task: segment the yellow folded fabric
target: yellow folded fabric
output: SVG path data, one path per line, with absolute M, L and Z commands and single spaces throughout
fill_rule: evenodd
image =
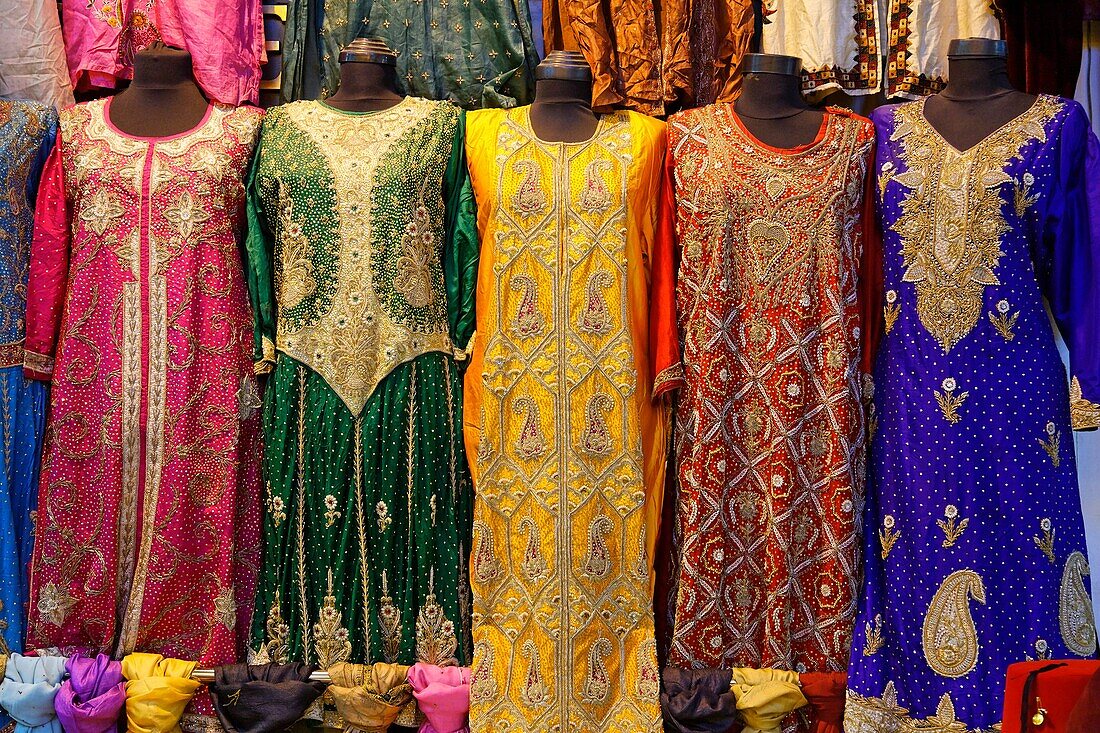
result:
M 742 733 L 777 733 L 784 716 L 808 703 L 799 684 L 798 674 L 790 671 L 767 669 L 736 668 L 732 670 L 731 690 L 736 700 L 736 705 L 745 723 Z
M 332 682 L 326 693 L 335 703 L 338 712 L 347 725 L 368 733 L 385 733 L 395 721 L 404 706 L 412 700 L 412 689 L 407 680 L 409 666 L 381 663 L 366 665 L 340 663 L 327 669 Z
M 126 681 L 126 713 L 129 733 L 180 733 L 180 720 L 186 707 L 201 684 L 190 677 L 197 663 L 145 653 L 133 653 L 122 659 L 122 671 Z

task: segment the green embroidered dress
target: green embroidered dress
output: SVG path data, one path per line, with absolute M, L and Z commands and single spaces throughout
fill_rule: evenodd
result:
M 476 217 L 463 151 L 464 114 L 450 104 L 409 98 L 387 111 L 363 114 L 341 112 L 317 102 L 297 102 L 273 109 L 266 117 L 250 184 L 249 278 L 257 322 L 257 372 L 270 372 L 264 400 L 266 506 L 264 550 L 252 637 L 254 660 L 278 662 L 300 660 L 326 668 L 338 662 L 469 663 L 469 615 L 467 571 L 472 492 L 461 436 L 463 350 L 473 331 L 477 256 Z
M 534 70 L 539 61 L 533 38 L 530 9 L 524 0 L 303 0 L 290 0 L 283 57 L 282 92 L 284 100 L 312 99 L 331 95 L 339 85 L 338 51 L 360 35 L 380 38 L 398 52 L 398 82 L 405 93 L 431 99 L 448 100 L 467 109 L 486 107 L 509 107 L 530 103 L 534 89 Z

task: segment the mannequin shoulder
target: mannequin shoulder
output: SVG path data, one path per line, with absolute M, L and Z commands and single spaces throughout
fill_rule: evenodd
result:
M 465 113 L 466 134 L 468 139 L 494 134 L 509 113 L 509 110 L 494 108 L 471 110 Z
M 873 121 L 869 118 L 858 114 L 851 110 L 839 107 L 827 106 L 824 113 L 840 120 L 843 125 L 855 128 L 859 137 L 865 139 L 870 139 L 874 137 L 874 131 L 875 127 Z

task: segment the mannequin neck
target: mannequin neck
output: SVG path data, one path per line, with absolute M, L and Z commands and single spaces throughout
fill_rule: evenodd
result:
M 948 82 L 941 95 L 949 100 L 960 101 L 980 100 L 1002 95 L 1015 91 L 1008 77 L 1007 59 L 1000 57 L 951 57 L 949 61 Z
M 744 75 L 742 91 L 735 103 L 735 110 L 740 116 L 758 119 L 780 119 L 795 116 L 811 108 L 801 96 L 801 77 L 793 75 L 749 73 Z
M 193 76 L 191 55 L 185 51 L 161 46 L 144 50 L 135 55 L 133 80 L 127 89 L 115 96 L 110 103 L 110 121 L 119 129 L 128 134 L 151 137 L 160 137 L 178 134 L 197 126 L 206 114 L 208 103 Z
M 342 110 L 356 112 L 379 111 L 393 107 L 404 99 L 403 95 L 397 91 L 396 74 L 396 67 L 391 65 L 349 61 L 340 65 L 340 85 L 336 93 L 324 101 L 328 104 Z
M 597 118 L 591 107 L 592 81 L 579 81 L 556 79 L 539 79 L 536 83 L 535 98 L 530 111 L 532 128 L 540 139 L 550 142 L 580 142 L 590 139 L 596 130 Z

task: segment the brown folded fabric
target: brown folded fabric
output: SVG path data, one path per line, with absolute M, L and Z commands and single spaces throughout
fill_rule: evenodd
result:
M 326 694 L 335 702 L 338 713 L 348 725 L 366 733 L 385 733 L 395 721 L 402 710 L 412 699 L 412 689 L 407 680 L 409 666 L 384 663 L 365 665 L 341 663 L 329 668 L 328 672 L 332 680 Z
M 1100 670 L 1089 681 L 1068 718 L 1065 733 L 1095 733 L 1100 730 Z
M 303 664 L 269 664 L 252 666 L 241 664 L 223 666 L 215 669 L 215 682 L 210 686 L 217 715 L 228 733 L 272 733 L 285 730 L 302 717 L 305 711 L 324 691 L 325 683 L 309 681 L 315 667 Z
M 731 671 L 715 669 L 691 670 L 666 666 L 662 675 L 661 706 L 666 730 L 670 733 L 727 733 L 740 727 L 735 697 L 731 689 Z
M 846 673 L 839 673 L 804 673 L 799 676 L 802 691 L 809 703 L 811 726 L 810 733 L 842 733 L 847 677 Z

